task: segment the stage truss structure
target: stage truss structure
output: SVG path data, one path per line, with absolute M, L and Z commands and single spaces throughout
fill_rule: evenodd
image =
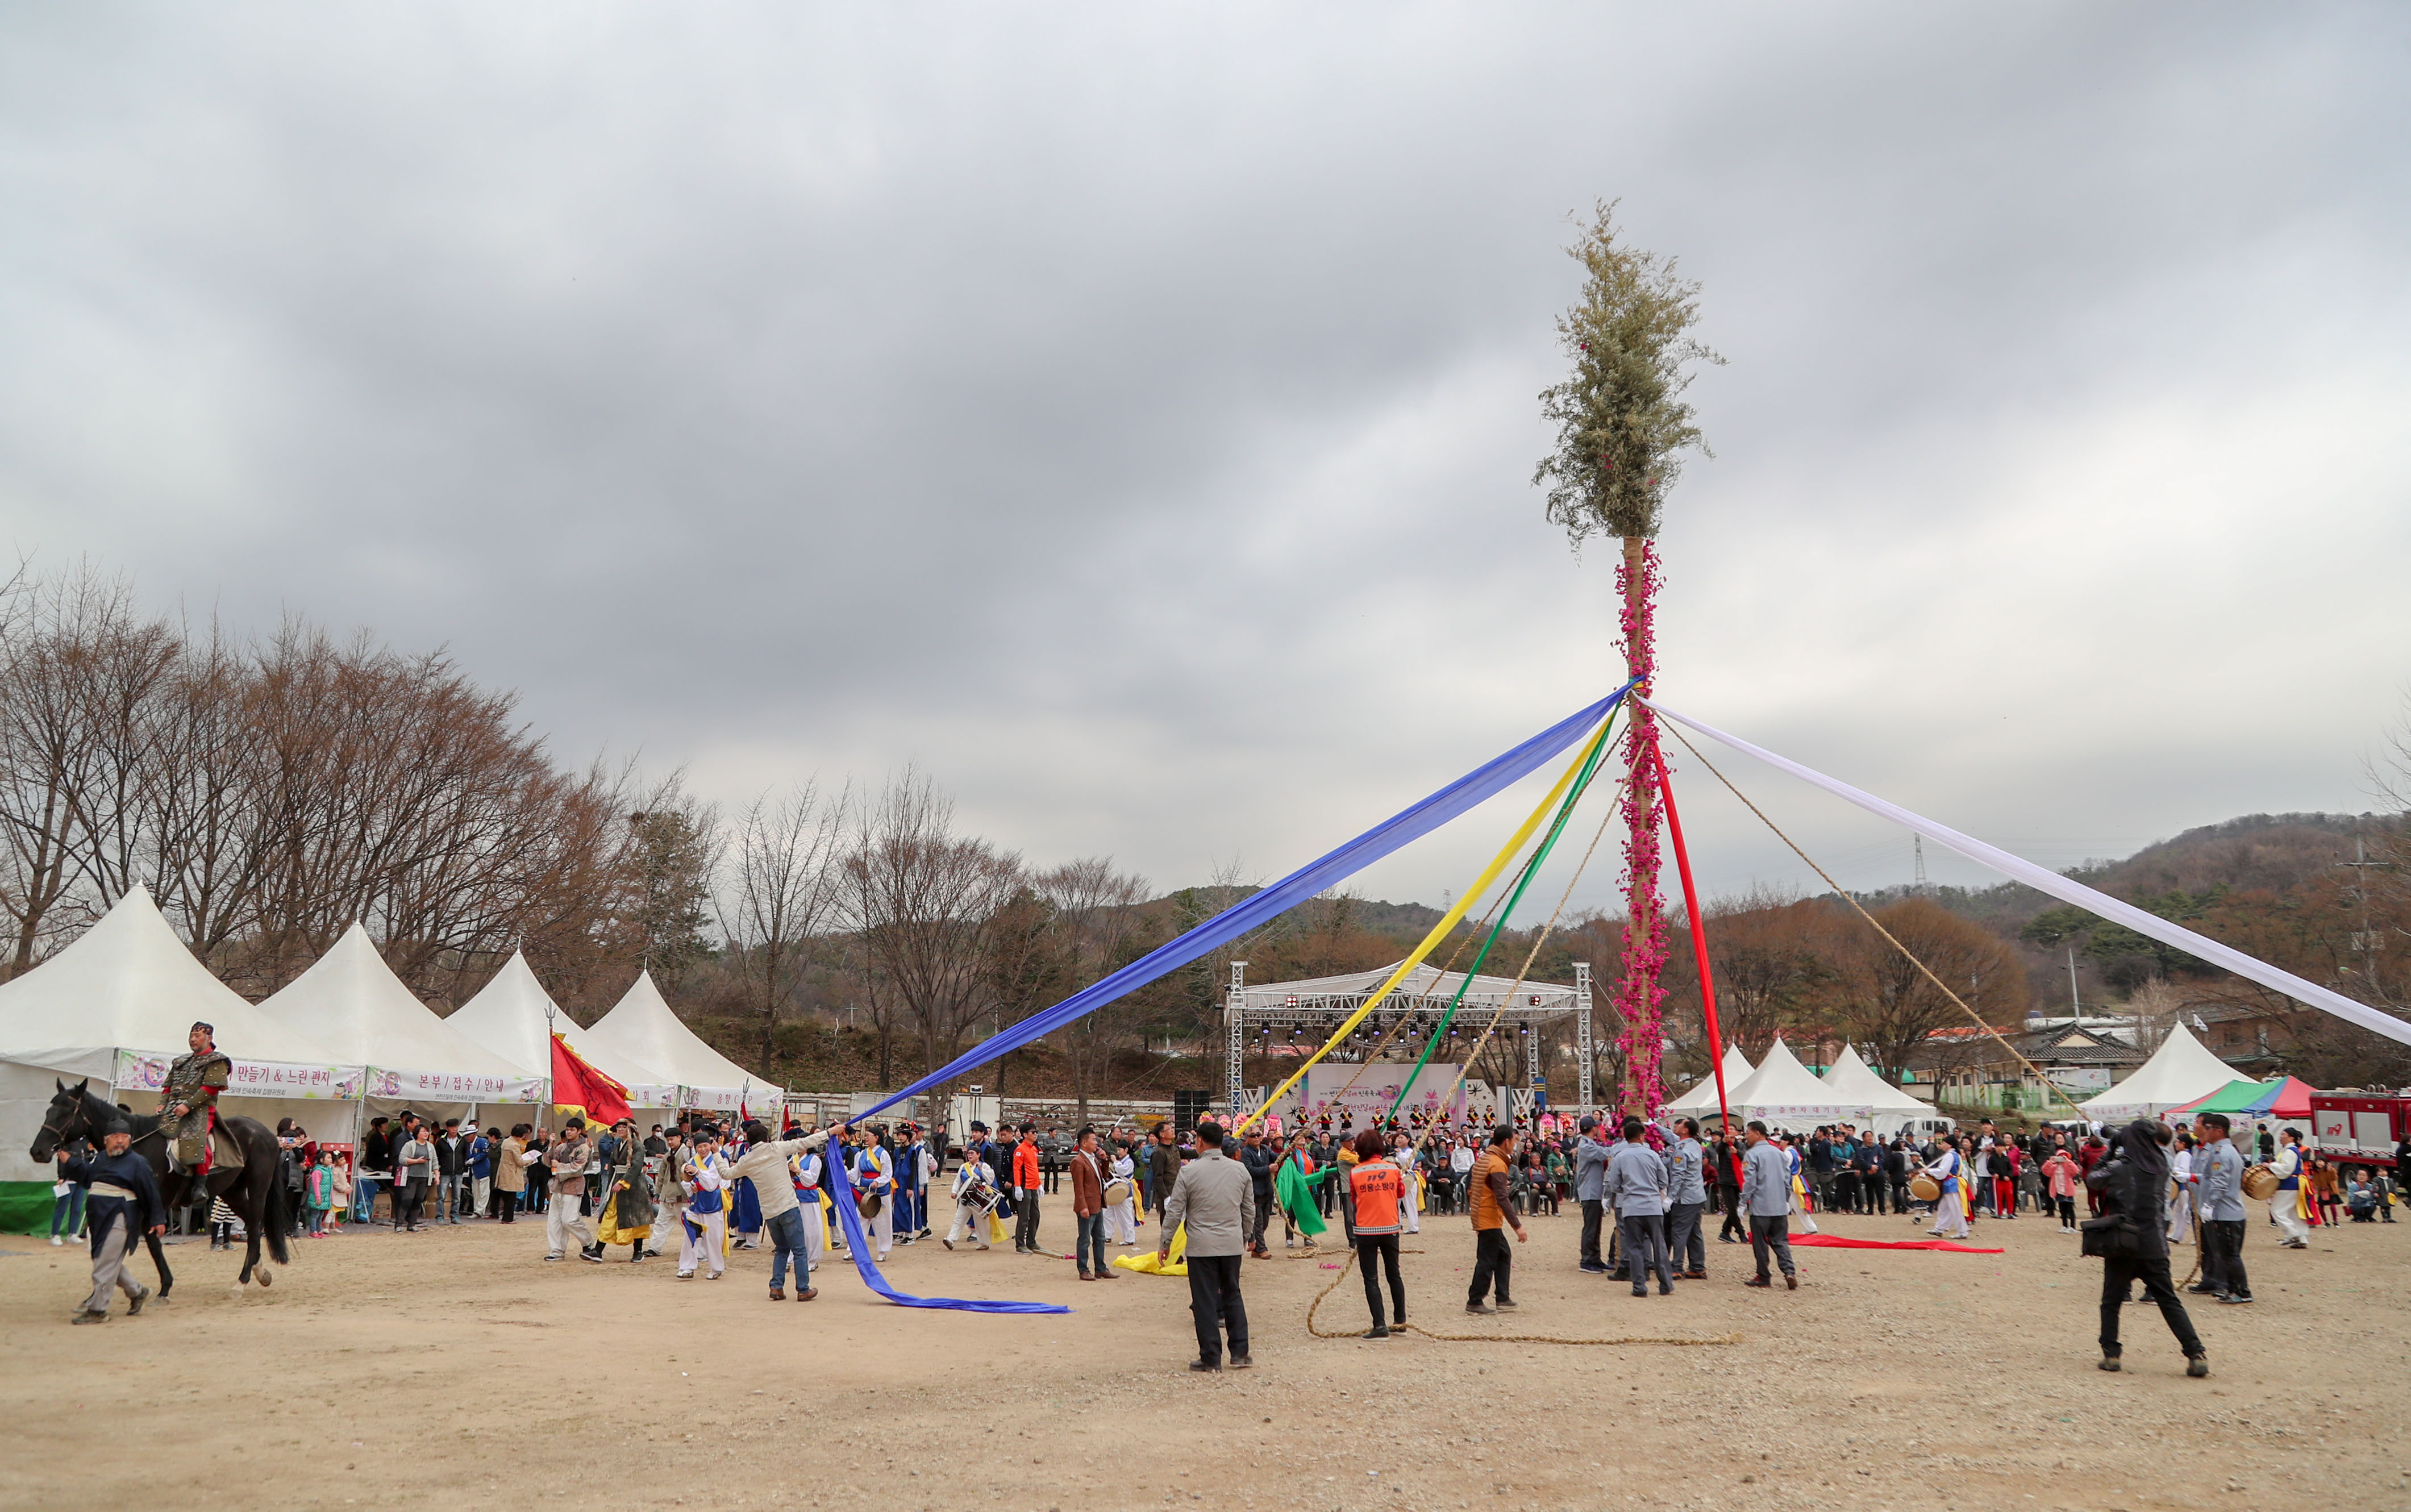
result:
M 1247 962 L 1234 961 L 1226 1002 L 1226 1071 L 1223 1102 L 1235 1117 L 1252 1112 L 1264 1090 L 1246 1087 L 1243 1063 L 1252 1042 L 1296 1028 L 1310 1031 L 1318 1044 L 1373 996 L 1395 969 L 1397 964 L 1347 975 L 1250 986 L 1246 980 Z M 1505 1007 L 1499 1033 L 1519 1033 L 1525 1047 L 1527 1102 L 1542 1079 L 1540 1025 L 1574 1019 L 1579 1109 L 1589 1110 L 1594 1103 L 1591 966 L 1577 961 L 1572 984 L 1525 981 L 1520 987 L 1510 978 L 1476 975 L 1466 991 L 1454 1025 L 1473 1036 Z M 1466 976 L 1426 965 L 1416 967 L 1361 1025 L 1369 1045 L 1404 1019 L 1423 1020 L 1425 1034 L 1446 1010 Z M 1391 1037 L 1391 1044 L 1406 1046 L 1409 1061 L 1425 1038 L 1411 1031 Z

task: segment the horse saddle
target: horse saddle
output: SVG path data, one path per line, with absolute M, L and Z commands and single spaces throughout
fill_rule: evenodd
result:
M 208 1171 L 212 1174 L 222 1170 L 241 1170 L 245 1164 L 241 1148 L 223 1123 L 213 1124 L 210 1133 L 211 1144 Z M 171 1157 L 177 1141 L 169 1141 L 168 1148 Z

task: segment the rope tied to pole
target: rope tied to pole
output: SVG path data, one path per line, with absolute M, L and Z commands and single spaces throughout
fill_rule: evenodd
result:
M 1805 864 L 1871 927 L 1917 969 L 1980 1029 L 1995 1040 L 2080 1119 L 2085 1116 L 2072 1098 L 1994 1026 L 1982 1020 L 1938 975 L 1861 905 L 1854 895 L 1846 890 L 1694 747 L 1678 727 L 1673 731 L 1689 752 Z

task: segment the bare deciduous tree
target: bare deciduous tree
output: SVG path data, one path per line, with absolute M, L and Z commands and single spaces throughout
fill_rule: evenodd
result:
M 873 969 L 895 996 L 922 1049 L 925 1070 L 933 1070 L 957 1054 L 972 1028 L 1001 1010 L 992 992 L 990 930 L 1023 880 L 1018 857 L 954 832 L 952 803 L 927 776 L 908 767 L 886 786 L 876 801 L 859 807 L 852 849 L 844 863 L 848 910 Z M 882 1034 L 882 1084 L 887 1076 L 887 1041 Z
M 125 583 L 83 569 L 50 582 L 0 584 L 0 910 L 9 924 L 8 968 L 21 971 L 139 882 L 147 885 L 204 962 L 254 996 L 280 987 L 357 919 L 383 940 L 390 963 L 422 995 L 455 998 L 520 943 L 554 983 L 593 981 L 620 947 L 606 911 L 629 857 L 624 772 L 563 773 L 512 715 L 513 697 L 476 687 L 442 655 L 404 656 L 359 636 L 345 645 L 298 620 L 252 647 L 139 615 Z
M 163 624 L 138 617 L 130 585 L 86 568 L 53 582 L 11 585 L 8 629 L 0 656 L 0 827 L 6 834 L 5 872 L 0 872 L 0 906 L 13 925 L 10 974 L 27 969 L 59 928 L 77 928 L 121 893 L 141 865 L 137 784 L 143 763 L 141 710 L 176 654 L 175 639 Z
M 673 989 L 694 965 L 713 952 L 708 933 L 716 909 L 715 887 L 727 847 L 718 807 L 686 792 L 682 771 L 656 781 L 638 795 L 627 818 L 625 851 L 618 867 L 619 892 L 612 908 L 615 933 L 622 950 L 634 953 L 638 967 Z
M 1086 858 L 1062 865 L 1034 879 L 1033 888 L 1052 907 L 1070 991 L 1087 987 L 1135 957 L 1139 942 L 1147 938 L 1147 923 L 1138 907 L 1146 899 L 1146 882 L 1137 876 L 1115 872 L 1109 858 Z M 1080 1123 L 1087 1123 L 1089 1102 L 1109 1066 L 1116 1036 L 1123 1025 L 1118 1002 L 1089 1013 L 1063 1030 L 1062 1041 L 1073 1076 Z
M 1824 956 L 1833 969 L 1831 1020 L 1876 1067 L 1896 1068 L 1909 1065 L 1911 1053 L 1927 1042 L 1936 1030 L 1974 1025 L 1915 964 L 1855 916 L 1829 912 L 1834 931 Z M 1923 898 L 1910 898 L 1874 911 L 1874 917 L 1964 1001 L 1980 1001 L 1989 1022 L 2015 1026 L 2022 1022 L 2027 998 L 2026 977 L 2011 945 L 1994 933 Z
M 720 912 L 729 962 L 738 974 L 763 1022 L 763 1060 L 770 1057 L 779 1009 L 792 992 L 796 968 L 804 964 L 841 892 L 845 873 L 840 865 L 850 792 L 823 795 L 815 780 L 809 780 L 775 799 L 767 793 L 752 801 L 736 824 Z

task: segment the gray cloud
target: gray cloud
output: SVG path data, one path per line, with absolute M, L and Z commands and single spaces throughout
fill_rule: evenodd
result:
M 1695 463 L 1669 517 L 1663 694 L 1679 706 L 2059 865 L 2248 809 L 2363 807 L 2358 766 L 2411 677 L 2399 567 L 2411 545 L 2403 20 L 2383 7 L 2158 21 L 2065 6 L 1988 17 L 1766 8 L 1696 19 L 1478 9 L 851 11 L 606 7 L 501 20 L 465 7 L 380 13 L 24 11 L 0 26 L 0 526 L 52 563 L 84 552 L 132 570 L 148 593 L 259 627 L 288 609 L 455 650 L 482 678 L 517 687 L 565 758 L 635 747 L 729 796 L 803 772 L 873 774 L 915 758 L 960 793 L 966 818 L 1040 859 L 1108 851 L 1169 885 L 1231 858 L 1277 873 L 1614 684 L 1609 560 L 1570 555 L 1526 481 L 1545 442 L 1532 395 L 1557 371 L 1549 320 L 1573 294 L 1565 212 L 1617 196 L 1629 231 L 1704 281 L 1709 340 L 1732 359 L 1695 389 L 1717 458 Z M 1908 843 L 1739 763 L 1729 770 L 1856 885 L 1905 878 Z M 1711 888 L 1805 875 L 1695 772 L 1682 778 Z M 1488 812 L 1369 875 L 1368 892 L 1434 898 L 1475 869 L 1511 821 Z

